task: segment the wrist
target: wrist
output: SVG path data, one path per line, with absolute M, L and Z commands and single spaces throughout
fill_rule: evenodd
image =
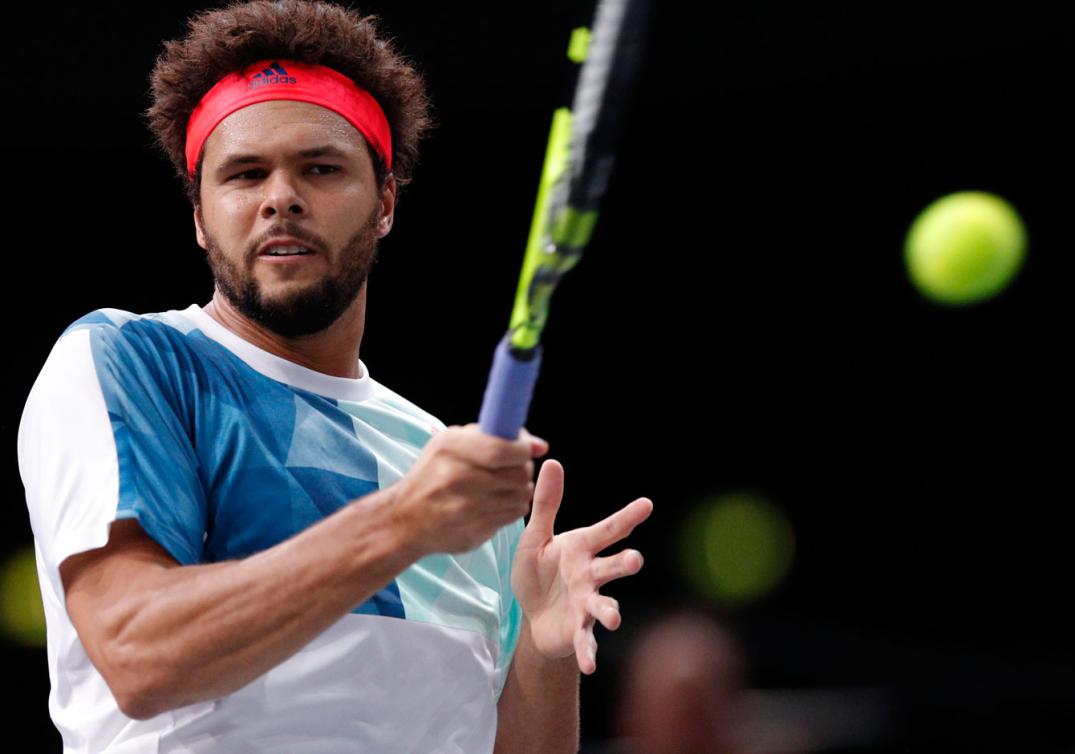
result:
M 409 499 L 406 487 L 401 480 L 380 491 L 375 502 L 379 513 L 383 515 L 385 536 L 393 543 L 393 547 L 412 563 L 430 554 L 430 549 L 424 545 L 424 531 L 415 513 L 407 503 Z
M 381 560 L 394 574 L 403 570 L 428 553 L 422 551 L 406 518 L 399 509 L 399 495 L 394 485 L 354 499 L 343 509 L 337 513 L 350 523 L 343 524 L 354 535 L 351 539 L 353 549 L 359 558 L 354 565 L 368 569 L 368 559 Z
M 579 702 L 580 674 L 573 656 L 549 660 L 538 652 L 533 642 L 528 619 L 524 617 L 517 646 L 506 685 L 498 703 L 498 729 L 494 752 L 575 752 L 579 750 Z
M 534 638 L 530 621 L 524 613 L 520 629 L 520 633 L 516 651 L 516 661 L 523 662 L 536 666 L 541 666 L 543 671 L 562 675 L 576 675 L 580 673 L 573 647 L 565 654 L 547 653 L 541 650 Z

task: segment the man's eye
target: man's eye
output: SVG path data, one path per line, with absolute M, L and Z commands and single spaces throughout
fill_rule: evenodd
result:
M 319 164 L 311 166 L 311 170 L 316 171 L 315 175 L 325 175 L 338 172 L 342 169 L 338 166 L 332 165 Z M 253 174 L 259 174 L 263 172 L 261 169 L 252 169 L 232 175 L 231 180 L 246 180 L 258 177 Z

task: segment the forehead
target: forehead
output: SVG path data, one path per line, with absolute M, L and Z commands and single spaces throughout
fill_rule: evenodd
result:
M 298 151 L 308 147 L 330 144 L 346 152 L 359 156 L 366 153 L 365 139 L 357 129 L 338 113 L 311 103 L 282 100 L 272 100 L 247 106 L 229 115 L 215 128 L 206 141 L 203 150 L 204 162 L 207 166 L 232 154 L 241 153 L 269 154 L 278 150 Z

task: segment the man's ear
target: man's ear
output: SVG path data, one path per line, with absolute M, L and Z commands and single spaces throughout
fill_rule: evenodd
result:
M 390 232 L 394 221 L 394 212 L 396 203 L 397 187 L 396 181 L 394 175 L 390 173 L 385 180 L 385 185 L 382 191 L 381 204 L 381 214 L 378 227 L 378 237 L 382 238 Z
M 200 215 L 199 206 L 194 206 L 194 220 L 196 231 L 196 238 L 198 243 L 203 249 L 207 249 L 205 238 L 200 219 Z

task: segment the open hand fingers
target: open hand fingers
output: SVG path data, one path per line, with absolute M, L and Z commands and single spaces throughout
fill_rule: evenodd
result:
M 621 616 L 618 601 L 613 598 L 593 592 L 587 600 L 587 612 L 608 630 L 616 630 L 621 622 Z M 591 636 L 592 634 L 592 622 L 591 624 Z
M 627 549 L 613 556 L 593 559 L 591 566 L 591 571 L 595 587 L 599 588 L 613 580 L 638 573 L 643 566 L 643 557 L 637 550 Z
M 596 658 L 597 644 L 593 634 L 593 621 L 587 621 L 584 625 L 576 630 L 574 637 L 574 645 L 577 662 L 581 673 L 588 675 L 596 671 Z
M 563 496 L 564 486 L 564 472 L 562 464 L 550 458 L 541 465 L 533 496 L 533 507 L 527 533 L 543 544 L 553 538 L 555 521 Z
M 587 541 L 593 552 L 598 552 L 628 536 L 636 526 L 649 517 L 653 509 L 653 502 L 647 498 L 639 498 L 628 505 L 599 522 L 587 528 Z

